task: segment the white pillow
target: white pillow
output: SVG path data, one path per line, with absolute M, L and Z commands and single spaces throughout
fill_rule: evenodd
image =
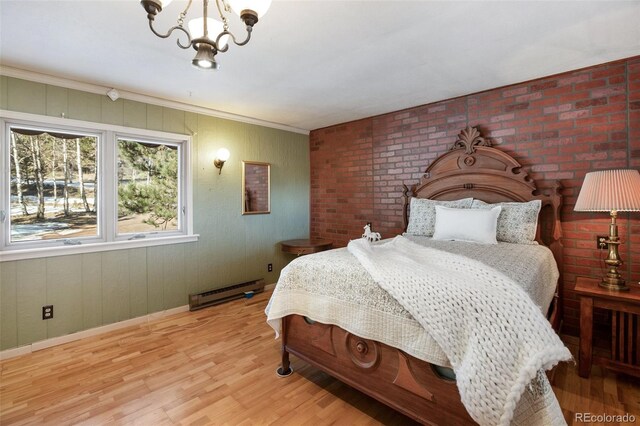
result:
M 412 235 L 432 237 L 434 231 L 435 217 L 435 206 L 440 205 L 455 208 L 471 208 L 473 200 L 473 198 L 468 198 L 451 201 L 445 201 L 426 199 L 421 199 L 412 197 L 410 201 L 409 223 L 407 227 L 406 233 Z
M 435 206 L 436 215 L 435 228 L 433 239 L 438 240 L 448 240 L 474 242 L 485 244 L 497 244 L 496 235 L 497 223 L 502 207 L 498 206 L 490 209 L 459 209 L 440 206 Z
M 473 199 L 472 209 L 490 209 L 496 206 L 501 206 L 502 210 L 498 220 L 497 233 L 497 237 L 498 241 L 522 244 L 538 244 L 535 240 L 537 229 L 538 219 L 542 204 L 540 200 L 534 200 L 527 202 L 505 202 L 493 204 L 488 204 L 480 200 Z

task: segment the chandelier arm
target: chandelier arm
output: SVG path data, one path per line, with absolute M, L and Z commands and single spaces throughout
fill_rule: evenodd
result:
M 228 35 L 232 40 L 235 45 L 242 46 L 246 45 L 250 41 L 252 32 L 252 27 L 247 26 L 247 35 L 246 39 L 241 42 L 237 42 L 235 35 L 228 31 L 224 31 L 220 33 L 217 37 L 215 41 L 216 46 L 220 46 L 220 40 L 224 35 Z M 226 52 L 229 48 L 229 44 L 227 43 L 224 48 L 217 50 L 222 53 Z
M 192 4 L 192 0 L 189 0 L 187 5 L 183 11 L 180 15 L 180 18 L 184 19 L 184 18 L 188 12 Z
M 228 31 L 228 21 L 226 17 L 223 12 L 223 10 L 227 12 L 229 12 L 229 7 L 224 0 L 216 0 L 216 4 L 218 11 L 220 17 L 223 23 L 223 27 L 224 31 Z M 222 4 L 223 7 L 221 7 L 221 2 Z
M 188 40 L 188 45 L 183 45 L 180 41 L 180 37 L 176 41 L 178 46 L 184 49 L 188 49 L 191 45 L 191 37 L 188 31 L 182 27 L 178 25 L 172 27 L 164 34 L 159 33 L 154 29 L 153 24 L 154 21 L 150 20 L 149 22 L 149 26 L 152 32 L 157 36 L 161 38 L 166 38 L 170 37 L 174 30 L 178 30 L 183 32 L 186 36 Z

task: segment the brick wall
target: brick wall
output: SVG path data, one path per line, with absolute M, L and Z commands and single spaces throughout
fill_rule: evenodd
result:
M 311 178 L 311 236 L 332 240 L 336 246 L 344 246 L 351 239 L 359 237 L 366 222 L 372 222 L 374 230 L 388 238 L 402 231 L 401 203 L 402 183 L 410 186 L 416 183 L 430 163 L 449 148 L 460 131 L 468 125 L 479 127 L 484 136 L 491 138 L 495 146 L 513 156 L 542 188 L 559 179 L 563 185 L 564 205 L 562 213 L 565 253 L 564 266 L 565 332 L 578 334 L 578 301 L 572 290 L 577 275 L 601 276 L 601 251 L 596 250 L 595 237 L 608 234 L 608 214 L 574 213 L 573 208 L 585 173 L 595 170 L 617 168 L 640 168 L 640 56 L 627 59 L 545 78 L 312 131 L 310 138 Z M 623 272 L 634 281 L 640 280 L 640 214 L 622 213 L 619 222 L 623 243 L 620 249 L 624 261 Z M 602 326 L 607 321 L 601 313 L 598 319 Z

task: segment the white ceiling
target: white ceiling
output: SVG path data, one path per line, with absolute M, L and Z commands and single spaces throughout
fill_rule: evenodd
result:
M 0 0 L 0 64 L 181 102 L 297 128 L 309 130 L 506 85 L 640 54 L 640 1 L 366 1 L 275 1 L 263 19 L 256 25 L 251 42 L 246 47 L 231 46 L 228 52 L 216 56 L 222 67 L 217 71 L 195 69 L 190 63 L 195 51 L 178 49 L 174 38 L 165 41 L 150 33 L 145 12 L 137 0 L 89 1 L 85 0 L 65 1 Z M 186 1 L 175 0 L 156 19 L 160 31 L 172 26 Z M 194 0 L 190 16 L 201 15 L 201 0 Z

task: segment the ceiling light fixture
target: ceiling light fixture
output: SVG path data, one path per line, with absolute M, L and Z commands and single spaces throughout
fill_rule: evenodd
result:
M 215 0 L 216 5 L 221 21 L 208 17 L 208 8 L 209 0 L 203 0 L 203 16 L 192 20 L 188 24 L 188 29 L 184 27 L 184 21 L 193 1 L 189 0 L 185 9 L 179 14 L 176 25 L 172 27 L 164 34 L 157 32 L 153 25 L 156 15 L 173 0 L 140 0 L 142 5 L 146 11 L 150 29 L 157 36 L 161 38 L 168 38 L 176 30 L 183 32 L 187 38 L 187 42 L 183 43 L 178 36 L 177 44 L 180 48 L 187 49 L 192 46 L 197 52 L 192 62 L 195 67 L 206 69 L 218 69 L 219 67 L 215 59 L 217 52 L 226 52 L 229 47 L 227 43 L 229 38 L 238 46 L 245 46 L 250 40 L 253 27 L 266 12 L 271 4 L 271 0 Z M 245 24 L 247 33 L 245 40 L 238 42 L 236 38 L 229 30 L 228 20 L 225 14 L 232 10 L 237 13 Z M 218 34 L 212 39 L 209 34 Z

